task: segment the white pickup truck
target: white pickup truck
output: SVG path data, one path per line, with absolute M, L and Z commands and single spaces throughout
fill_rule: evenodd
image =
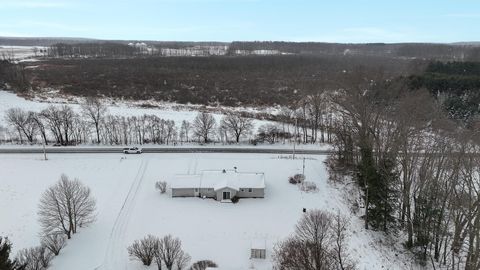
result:
M 132 147 L 128 148 L 123 148 L 123 153 L 126 154 L 140 154 L 142 153 L 142 149 L 137 147 Z

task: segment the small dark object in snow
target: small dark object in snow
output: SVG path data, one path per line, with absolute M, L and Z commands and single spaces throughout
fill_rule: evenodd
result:
M 235 203 L 233 204 L 238 203 L 239 199 L 239 197 L 235 196 L 231 198 L 232 203 Z
M 303 208 L 303 213 L 306 213 L 306 208 Z

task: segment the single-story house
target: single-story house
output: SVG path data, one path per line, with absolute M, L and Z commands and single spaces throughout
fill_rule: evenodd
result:
M 194 174 L 176 175 L 174 179 L 171 183 L 172 197 L 198 197 L 213 198 L 219 201 L 230 201 L 233 197 L 244 198 L 264 198 L 265 182 L 265 178 L 264 173 L 252 172 L 239 172 L 236 170 L 205 170 L 198 174 Z

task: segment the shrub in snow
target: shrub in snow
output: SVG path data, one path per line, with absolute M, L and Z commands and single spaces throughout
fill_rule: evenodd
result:
M 160 191 L 161 194 L 164 194 L 166 192 L 167 188 L 167 182 L 163 181 L 157 181 L 155 184 L 156 189 Z
M 202 260 L 194 263 L 189 269 L 190 270 L 204 270 L 208 267 L 210 267 L 215 268 L 219 266 L 214 262 L 210 260 Z
M 291 176 L 287 179 L 289 179 L 289 183 L 292 184 L 297 184 L 297 183 L 293 176 Z
M 305 175 L 301 174 L 296 174 L 293 176 L 289 177 L 289 183 L 294 184 L 298 184 L 304 182 L 305 178 Z
M 238 203 L 239 199 L 239 197 L 235 196 L 234 195 L 231 199 L 232 203 Z
M 316 184 L 312 182 L 305 181 L 299 185 L 300 190 L 304 191 L 305 192 L 314 192 L 318 190 Z
M 150 266 L 158 251 L 158 247 L 159 241 L 158 237 L 152 235 L 148 235 L 144 238 L 139 240 L 135 240 L 133 244 L 127 248 L 130 257 L 137 260 L 141 261 L 145 266 Z
M 304 174 L 295 174 L 293 178 L 298 182 L 296 183 L 302 183 L 306 178 Z
M 56 256 L 59 255 L 60 251 L 66 246 L 66 237 L 64 234 L 60 234 L 56 233 L 58 234 L 51 234 L 43 236 L 41 240 L 41 245 L 44 246 L 51 252 Z
M 26 270 L 43 270 L 48 269 L 53 258 L 54 254 L 44 246 L 37 246 L 39 247 L 27 248 L 19 251 L 17 257 L 17 262 L 19 266 L 19 269 Z

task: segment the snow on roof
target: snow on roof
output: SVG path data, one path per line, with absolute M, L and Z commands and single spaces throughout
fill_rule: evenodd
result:
M 265 250 L 266 248 L 266 240 L 262 240 L 258 239 L 257 240 L 253 240 L 251 244 L 251 249 L 256 249 Z
M 177 175 L 176 174 L 175 179 L 171 184 L 171 188 L 186 188 L 199 187 L 200 185 L 201 175 L 195 174 L 184 174 L 182 175 Z
M 264 173 L 252 172 L 238 172 L 234 170 L 203 170 L 200 174 L 188 175 L 176 175 L 174 180 L 171 185 L 172 188 L 212 188 L 216 191 L 227 187 L 238 191 L 241 188 L 264 188 L 265 186 Z

